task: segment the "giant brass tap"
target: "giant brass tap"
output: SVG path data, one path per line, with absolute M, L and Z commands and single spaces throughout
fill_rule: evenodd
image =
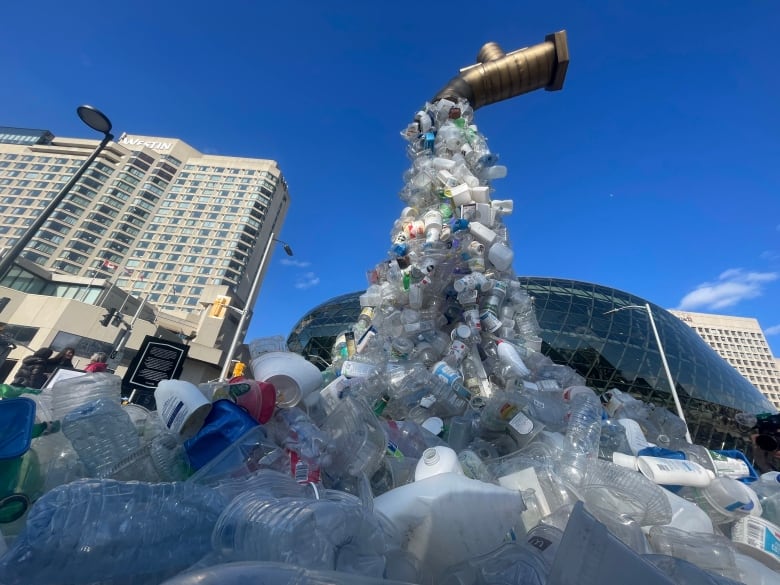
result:
M 562 89 L 569 61 L 566 31 L 564 30 L 546 36 L 545 41 L 534 46 L 518 49 L 507 54 L 494 42 L 487 43 L 479 51 L 476 64 L 464 68 L 441 89 L 431 101 L 435 102 L 445 98 L 456 102 L 460 98 L 467 100 L 474 109 L 543 88 L 549 91 L 554 91 Z

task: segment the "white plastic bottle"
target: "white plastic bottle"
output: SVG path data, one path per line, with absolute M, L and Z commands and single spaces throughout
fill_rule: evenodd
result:
M 415 470 L 414 479 L 417 481 L 436 475 L 443 473 L 451 473 L 462 474 L 464 473 L 456 453 L 453 449 L 443 446 L 437 446 L 425 450 L 418 462 Z
M 530 376 L 531 372 L 525 364 L 515 347 L 511 344 L 502 339 L 496 340 L 497 350 L 497 354 L 501 363 L 509 367 L 516 376 L 523 378 Z
M 692 461 L 645 456 L 639 456 L 637 460 L 637 467 L 640 472 L 656 484 L 665 485 L 680 485 L 696 487 L 707 487 L 715 477 L 713 472 Z

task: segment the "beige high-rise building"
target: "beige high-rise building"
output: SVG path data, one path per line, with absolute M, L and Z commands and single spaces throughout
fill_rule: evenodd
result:
M 260 274 L 262 256 L 272 234 L 279 235 L 290 203 L 286 181 L 275 161 L 204 154 L 179 139 L 125 134 L 109 143 L 30 242 L 0 284 L 13 301 L 0 321 L 33 319 L 16 311 L 20 293 L 74 300 L 86 305 L 119 308 L 124 299 L 130 299 L 122 313 L 131 318 L 142 300 L 157 313 L 165 315 L 185 335 L 198 335 L 196 343 L 224 352 L 235 333 L 239 313 L 256 300 L 248 297 Z M 99 140 L 56 137 L 49 131 L 0 127 L 0 255 L 9 249 L 98 145 Z M 219 321 L 202 327 L 216 297 L 224 296 L 233 310 L 223 310 Z M 91 328 L 96 318 L 90 317 L 93 322 L 83 324 L 84 331 Z M 149 318 L 156 324 L 159 316 Z
M 780 367 L 777 359 L 773 357 L 765 336 L 757 320 L 753 318 L 739 317 L 671 310 L 670 312 L 675 315 L 697 332 L 712 348 L 766 396 L 776 407 L 780 408 Z

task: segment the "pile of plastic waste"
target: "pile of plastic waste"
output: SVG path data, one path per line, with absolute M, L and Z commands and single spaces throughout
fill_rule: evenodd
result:
M 316 583 L 593 584 L 603 582 L 645 584 L 779 583 L 780 573 L 780 481 L 776 472 L 759 476 L 741 452 L 717 452 L 685 441 L 685 423 L 675 415 L 613 389 L 598 396 L 577 373 L 544 357 L 531 302 L 512 272 L 513 253 L 502 217 L 512 212 L 512 201 L 492 199 L 492 183 L 506 174 L 475 125 L 469 105 L 443 99 L 425 106 L 405 132 L 411 164 L 401 196 L 407 206 L 392 227 L 389 255 L 370 272 L 359 321 L 335 343 L 330 366 L 323 372 L 283 346 L 255 347 L 251 376 L 197 386 L 180 380 L 163 380 L 155 392 L 157 411 L 120 403 L 120 378 L 103 372 L 64 380 L 43 393 L 0 401 L 0 585 L 18 585 Z

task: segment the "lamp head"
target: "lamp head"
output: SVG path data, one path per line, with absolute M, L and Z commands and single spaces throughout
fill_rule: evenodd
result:
M 108 136 L 112 128 L 112 124 L 106 115 L 94 107 L 87 105 L 82 105 L 77 108 L 77 113 L 83 122 L 91 128 Z

